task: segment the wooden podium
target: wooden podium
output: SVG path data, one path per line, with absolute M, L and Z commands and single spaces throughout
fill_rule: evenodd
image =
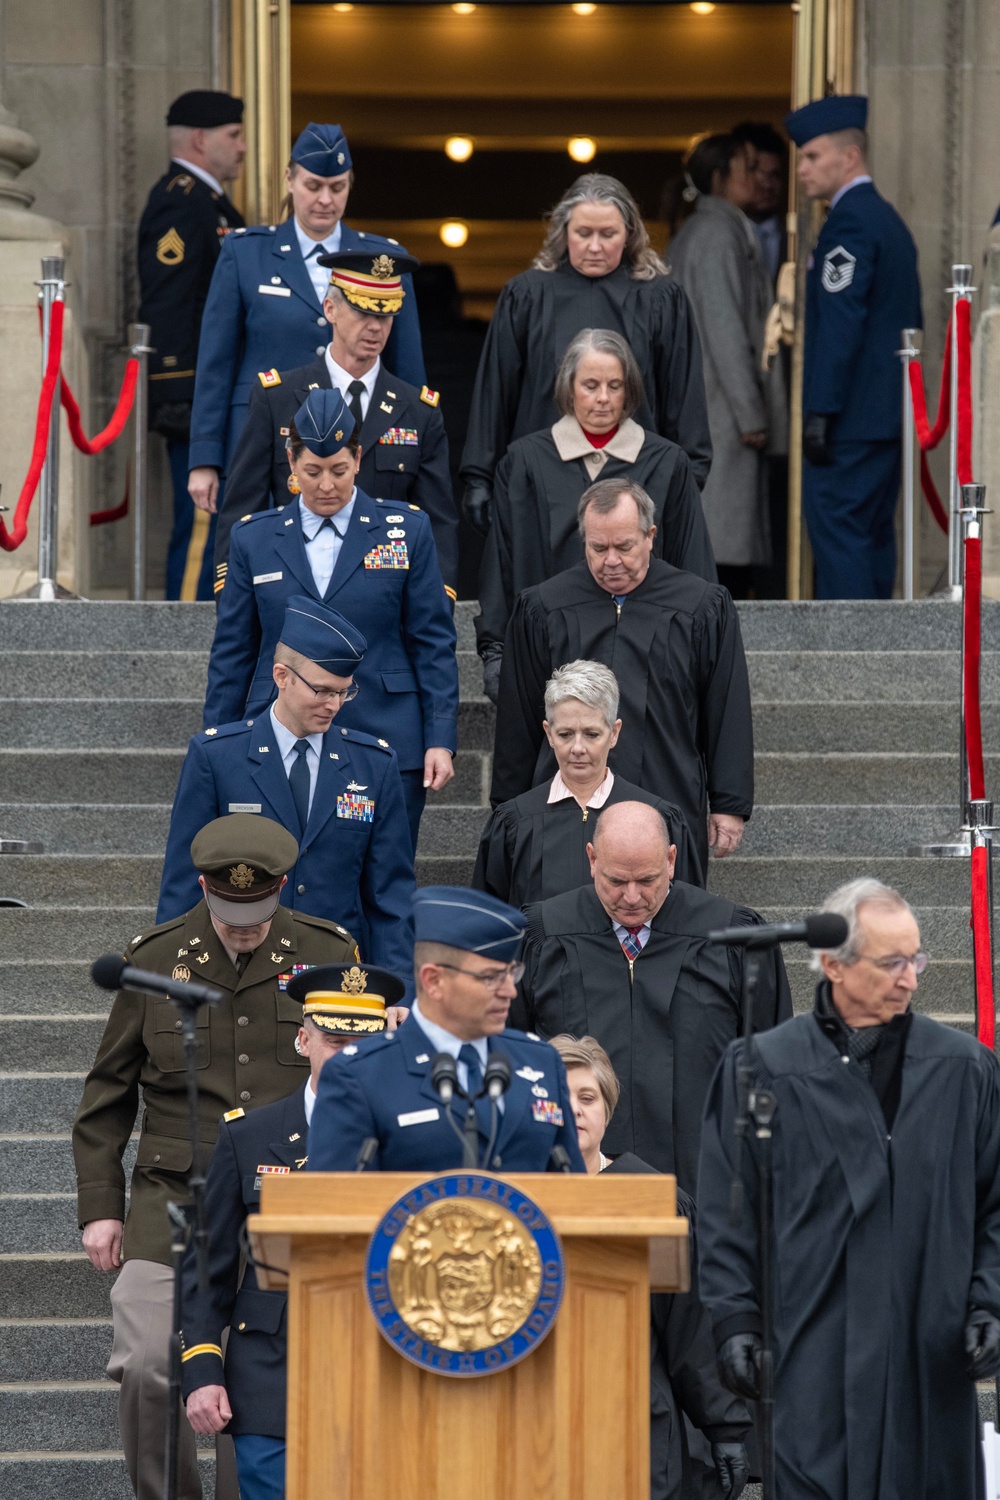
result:
M 264 1177 L 260 1213 L 248 1222 L 261 1286 L 289 1290 L 287 1500 L 607 1500 L 642 1500 L 649 1492 L 649 1292 L 688 1289 L 688 1221 L 676 1216 L 675 1181 L 671 1176 L 531 1174 L 502 1179 L 535 1201 L 561 1238 L 566 1270 L 564 1297 L 551 1332 L 520 1364 L 471 1379 L 428 1372 L 404 1357 L 381 1335 L 365 1293 L 364 1264 L 370 1238 L 390 1205 L 434 1174 L 300 1174 Z

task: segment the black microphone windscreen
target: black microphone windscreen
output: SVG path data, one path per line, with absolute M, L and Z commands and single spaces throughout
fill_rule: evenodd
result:
M 835 913 L 818 913 L 805 918 L 805 941 L 810 947 L 824 949 L 838 948 L 848 940 L 848 923 L 844 917 Z
M 95 984 L 108 990 L 116 990 L 120 988 L 122 975 L 128 963 L 121 955 L 107 954 L 94 961 L 91 970 L 91 978 Z

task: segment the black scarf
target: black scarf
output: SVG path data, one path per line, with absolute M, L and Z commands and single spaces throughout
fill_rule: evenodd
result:
M 910 1009 L 882 1025 L 865 1028 L 850 1028 L 841 1018 L 833 1002 L 830 981 L 823 979 L 817 987 L 814 1015 L 820 1028 L 842 1055 L 848 1055 L 856 1061 L 875 1092 L 884 1116 L 887 1132 L 891 1133 L 900 1098 L 906 1041 L 913 1015 Z

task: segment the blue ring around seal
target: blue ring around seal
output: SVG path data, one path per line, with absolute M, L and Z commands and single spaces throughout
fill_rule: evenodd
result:
M 365 1265 L 365 1290 L 380 1333 L 404 1358 L 433 1373 L 462 1378 L 490 1374 L 509 1368 L 533 1352 L 550 1331 L 560 1307 L 565 1284 L 565 1262 L 559 1237 L 543 1211 L 530 1198 L 501 1178 L 479 1173 L 448 1173 L 428 1180 L 398 1199 L 384 1214 L 369 1242 Z M 480 1351 L 455 1353 L 423 1339 L 404 1322 L 393 1301 L 389 1283 L 389 1258 L 398 1236 L 414 1215 L 450 1198 L 497 1205 L 512 1216 L 530 1233 L 541 1259 L 542 1271 L 538 1296 L 520 1327 L 510 1336 Z

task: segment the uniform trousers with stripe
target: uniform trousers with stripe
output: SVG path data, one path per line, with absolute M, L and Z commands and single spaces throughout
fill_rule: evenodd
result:
M 185 442 L 167 442 L 173 493 L 173 525 L 167 554 L 165 596 L 167 600 L 210 601 L 214 598 L 213 587 L 214 550 L 217 515 L 204 512 L 196 507 L 188 491 L 189 445 Z M 220 484 L 217 504 L 221 507 L 224 487 Z

